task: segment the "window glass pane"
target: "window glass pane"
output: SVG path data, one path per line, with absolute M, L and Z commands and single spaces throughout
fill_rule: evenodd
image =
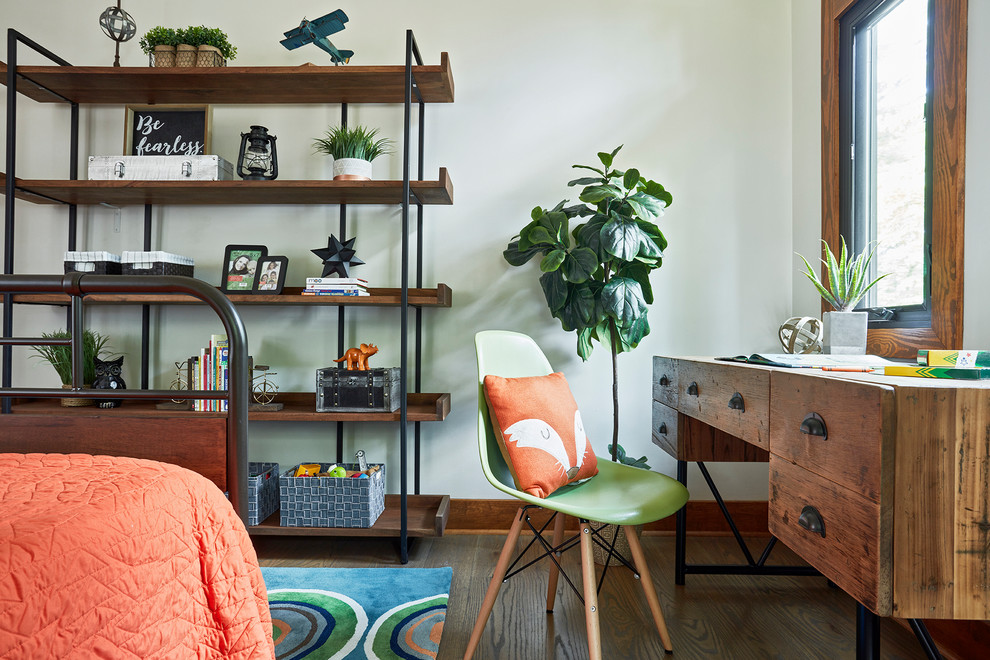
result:
M 875 70 L 876 95 L 875 136 L 876 197 L 875 234 L 877 244 L 876 267 L 878 273 L 892 273 L 878 284 L 873 306 L 890 307 L 925 303 L 925 118 L 927 55 L 927 0 L 904 0 L 872 27 L 876 47 Z

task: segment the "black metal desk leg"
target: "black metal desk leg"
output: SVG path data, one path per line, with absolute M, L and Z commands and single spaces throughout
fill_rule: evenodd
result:
M 676 520 L 675 537 L 675 584 L 683 586 L 685 582 L 686 550 L 686 505 L 676 513 L 675 520 Z M 678 460 L 677 465 L 676 478 L 681 484 L 686 486 L 687 482 L 687 462 L 682 460 Z
M 880 660 L 880 617 L 861 604 L 857 603 L 857 619 L 856 660 Z

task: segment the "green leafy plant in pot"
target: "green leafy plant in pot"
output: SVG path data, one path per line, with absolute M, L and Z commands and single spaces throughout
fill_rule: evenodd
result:
M 552 316 L 559 320 L 563 329 L 577 333 L 577 353 L 584 360 L 590 358 L 595 340 L 610 351 L 612 359 L 613 419 L 612 461 L 616 461 L 622 448 L 618 443 L 618 375 L 617 354 L 633 350 L 650 331 L 647 315 L 653 296 L 649 275 L 660 266 L 667 241 L 655 222 L 672 202 L 672 197 L 661 184 L 643 177 L 637 169 L 617 170 L 611 166 L 621 146 L 610 152 L 598 153 L 601 167 L 578 165 L 572 167 L 589 170 L 597 175 L 571 180 L 568 186 L 582 186 L 579 205 L 567 206 L 566 199 L 551 209 L 533 208 L 532 219 L 508 245 L 502 254 L 510 265 L 521 266 L 540 254 L 540 283 Z M 588 219 L 570 230 L 570 220 L 577 217 Z
M 71 387 L 72 372 L 71 357 L 71 345 L 42 345 L 33 347 L 36 357 L 45 359 L 56 371 L 64 388 Z M 89 330 L 84 330 L 82 339 L 83 355 L 83 382 L 86 387 L 92 384 L 95 377 L 94 357 L 102 357 L 110 352 L 105 348 L 109 338 L 99 333 Z M 64 330 L 59 330 L 49 333 L 42 333 L 41 338 L 46 339 L 70 339 L 72 334 Z M 70 399 L 62 399 L 62 406 L 73 406 L 92 405 L 92 399 Z
M 218 66 L 224 66 L 227 60 L 235 59 L 237 50 L 230 42 L 226 34 L 218 28 L 210 28 L 202 26 L 191 26 L 179 31 L 180 42 L 195 48 L 197 52 L 195 66 L 201 67 Z
M 153 64 L 157 67 L 174 67 L 176 63 L 176 47 L 179 42 L 178 32 L 174 29 L 157 25 L 144 34 L 139 41 L 139 45 L 144 53 L 152 57 Z
M 845 241 L 842 237 L 840 255 L 837 260 L 826 242 L 822 240 L 824 257 L 821 261 L 826 273 L 826 282 L 822 281 L 806 258 L 798 254 L 805 266 L 804 274 L 812 283 L 821 296 L 834 310 L 823 314 L 824 336 L 823 340 L 825 352 L 832 354 L 864 354 L 866 349 L 868 316 L 866 312 L 853 311 L 869 290 L 889 274 L 883 274 L 870 281 L 870 264 L 875 253 L 875 245 L 868 253 L 865 249 L 854 258 L 850 258 Z
M 377 137 L 379 129 L 371 129 L 361 126 L 350 127 L 342 126 L 328 128 L 325 137 L 314 139 L 314 148 L 316 152 L 328 155 L 333 158 L 333 180 L 370 180 L 372 172 L 371 162 L 379 156 L 392 153 L 393 143 L 390 139 Z

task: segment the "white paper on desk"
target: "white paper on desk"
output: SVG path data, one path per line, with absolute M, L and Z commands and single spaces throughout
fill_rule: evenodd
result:
M 715 359 L 771 366 L 799 368 L 832 367 L 881 367 L 907 364 L 905 362 L 892 360 L 876 355 L 836 355 L 814 354 L 776 354 L 765 353 L 739 356 Z

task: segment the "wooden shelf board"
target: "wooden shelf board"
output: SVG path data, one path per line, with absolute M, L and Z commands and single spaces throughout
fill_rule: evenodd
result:
M 18 178 L 15 182 L 17 198 L 34 203 L 92 205 L 104 203 L 120 206 L 152 204 L 161 205 L 226 205 L 265 204 L 269 205 L 368 204 L 402 204 L 402 180 L 372 181 L 326 181 L 290 180 L 258 181 L 135 181 L 51 180 L 31 180 Z M 412 204 L 418 201 L 426 205 L 451 205 L 453 195 L 452 184 L 446 168 L 440 168 L 438 181 L 410 181 Z M 0 174 L 0 185 L 4 185 L 7 176 Z
M 18 66 L 18 92 L 39 102 L 73 102 L 98 104 L 155 103 L 266 104 L 359 103 L 403 103 L 405 99 L 405 67 L 401 65 L 379 66 L 333 66 L 305 64 L 297 66 L 249 67 L 174 67 Z M 441 53 L 440 65 L 413 66 L 414 79 L 425 103 L 449 103 L 454 101 L 454 88 L 448 53 Z M 7 64 L 0 62 L 0 82 L 6 83 Z M 413 102 L 419 101 L 414 91 Z
M 280 295 L 254 294 L 229 294 L 229 299 L 237 305 L 316 306 L 365 306 L 378 307 L 399 306 L 401 302 L 401 288 L 369 288 L 370 296 L 302 296 L 302 287 L 286 287 Z M 201 300 L 193 296 L 178 294 L 144 295 L 135 294 L 93 294 L 85 296 L 86 304 L 202 304 Z M 410 289 L 408 295 L 409 305 L 415 307 L 452 307 L 452 292 L 448 286 L 441 283 L 434 289 Z M 64 294 L 15 294 L 14 303 L 31 304 L 69 305 L 69 296 Z
M 385 496 L 385 510 L 371 528 L 324 528 L 302 527 L 281 527 L 278 511 L 258 525 L 248 527 L 248 533 L 255 535 L 305 536 L 346 536 L 387 537 L 398 536 L 400 532 L 400 496 L 396 494 Z M 449 495 L 407 495 L 407 533 L 409 537 L 437 537 L 443 535 L 449 514 Z
M 18 399 L 12 405 L 12 414 L 69 417 L 100 417 L 108 420 L 135 417 L 178 418 L 206 419 L 211 418 L 226 418 L 226 413 L 181 410 L 158 410 L 155 406 L 158 401 L 127 400 L 119 408 L 103 409 L 94 406 L 80 407 L 62 407 L 58 399 Z M 271 412 L 249 412 L 249 421 L 293 421 L 322 422 L 339 421 L 356 422 L 373 421 L 380 422 L 399 421 L 400 412 L 332 413 L 315 412 L 315 393 L 279 393 L 274 401 L 284 403 L 283 410 Z M 450 412 L 450 393 L 408 393 L 407 419 L 411 422 L 443 421 Z

